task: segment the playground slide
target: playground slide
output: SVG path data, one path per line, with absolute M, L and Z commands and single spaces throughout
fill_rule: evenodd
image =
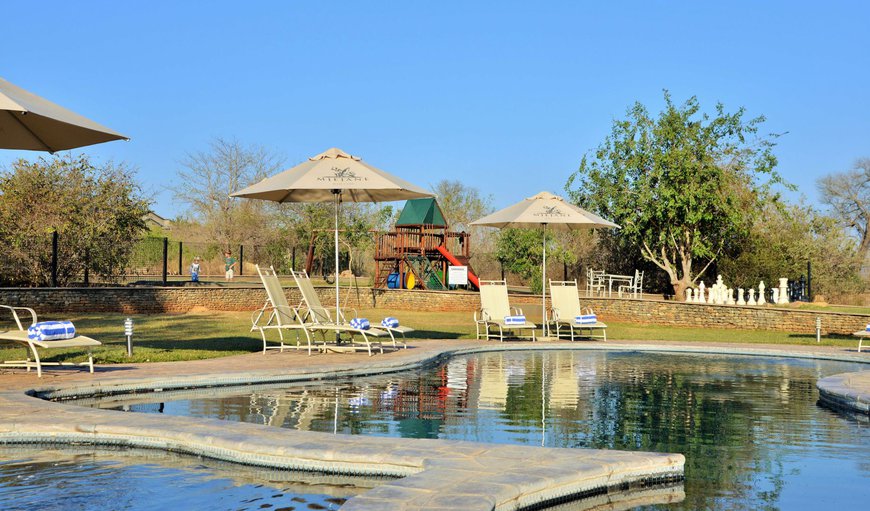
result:
M 437 250 L 453 265 L 462 266 L 462 263 L 448 250 L 444 247 L 438 245 Z M 468 274 L 468 279 L 472 286 L 477 290 L 479 290 L 479 281 L 477 276 L 473 272 L 469 271 Z

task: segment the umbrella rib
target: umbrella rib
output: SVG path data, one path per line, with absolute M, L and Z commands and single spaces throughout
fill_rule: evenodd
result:
M 45 150 L 52 154 L 54 153 L 54 150 L 25 123 L 19 118 L 29 114 L 26 111 L 21 113 L 20 115 L 7 110 L 6 112 L 20 125 L 37 141 L 42 145 Z

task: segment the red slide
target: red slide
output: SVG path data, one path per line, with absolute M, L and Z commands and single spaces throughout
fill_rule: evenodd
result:
M 452 265 L 457 266 L 464 266 L 449 250 L 442 246 L 438 246 L 437 249 Z M 469 270 L 468 273 L 468 279 L 472 286 L 477 290 L 479 290 L 479 281 L 477 277 L 474 273 Z

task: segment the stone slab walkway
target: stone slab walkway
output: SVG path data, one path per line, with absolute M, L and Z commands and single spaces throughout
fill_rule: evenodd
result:
M 349 510 L 510 510 L 648 480 L 672 480 L 681 477 L 685 459 L 679 454 L 671 454 L 575 449 L 561 449 L 451 441 L 369 437 L 306 432 L 243 423 L 146 414 L 127 414 L 35 399 L 33 394 L 56 397 L 137 390 L 167 390 L 198 386 L 288 382 L 318 378 L 331 378 L 402 370 L 436 362 L 456 354 L 505 349 L 606 349 L 793 356 L 870 362 L 870 354 L 837 348 L 794 346 L 628 342 L 573 342 L 503 343 L 453 340 L 416 342 L 415 347 L 372 357 L 362 354 L 316 354 L 310 357 L 303 352 L 253 354 L 201 361 L 103 366 L 94 374 L 68 369 L 47 369 L 42 380 L 21 370 L 3 370 L 0 380 L 0 443 L 73 442 L 163 449 L 260 466 L 341 473 L 394 475 L 400 477 L 353 498 L 342 507 Z M 681 486 L 595 496 L 591 501 L 616 509 L 682 499 Z M 846 388 L 857 387 L 870 392 L 870 370 L 840 382 Z

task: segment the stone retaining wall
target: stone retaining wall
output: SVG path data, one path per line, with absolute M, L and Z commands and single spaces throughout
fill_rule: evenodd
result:
M 198 286 L 192 287 L 43 288 L 0 288 L 0 304 L 33 307 L 40 315 L 52 313 L 115 312 L 128 314 L 181 313 L 199 309 L 226 311 L 250 311 L 261 307 L 267 298 L 261 286 L 230 287 Z M 592 307 L 602 320 L 631 321 L 640 324 L 774 330 L 814 335 L 816 318 L 822 318 L 822 333 L 847 334 L 863 329 L 870 321 L 870 315 L 822 311 L 797 310 L 788 308 L 736 306 L 684 303 L 672 301 L 596 298 L 581 297 L 584 306 Z M 411 310 L 471 312 L 479 307 L 479 294 L 467 292 L 424 291 L 360 288 L 358 292 L 342 290 L 343 306 L 362 308 L 376 307 L 394 310 Z M 540 295 L 511 295 L 511 305 L 522 307 L 531 315 L 540 310 Z M 334 305 L 332 288 L 317 289 L 325 306 Z M 296 288 L 284 288 L 290 304 L 300 303 L 300 296 Z

